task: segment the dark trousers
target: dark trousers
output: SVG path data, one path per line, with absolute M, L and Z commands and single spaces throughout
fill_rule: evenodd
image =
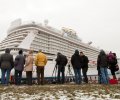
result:
M 22 75 L 22 71 L 15 70 L 15 83 L 16 85 L 20 85 L 21 83 Z
M 58 65 L 58 76 L 57 77 L 58 83 L 63 83 L 65 82 L 65 73 L 64 75 L 65 67 L 64 66 Z M 60 73 L 62 73 L 62 82 L 60 80 Z
M 114 80 L 115 78 L 116 80 L 115 68 L 116 66 L 112 64 L 113 65 L 108 65 L 110 66 L 110 70 Z
M 116 68 L 115 64 L 111 64 L 109 65 L 111 73 L 113 77 L 113 79 L 116 79 L 115 70 L 115 66 Z
M 44 83 L 44 67 L 42 66 L 38 66 L 37 69 L 37 81 L 39 86 L 40 84 L 43 85 Z M 41 78 L 41 82 L 40 80 Z
M 110 70 L 114 80 L 115 78 L 116 80 L 115 68 L 111 68 Z
M 88 67 L 84 67 L 83 69 L 82 67 L 83 78 L 84 76 L 83 81 L 86 83 L 88 83 L 88 79 L 87 75 Z
M 32 85 L 32 71 L 26 71 L 26 75 L 27 85 Z
M 98 70 L 98 83 L 101 84 L 101 78 L 100 67 Z

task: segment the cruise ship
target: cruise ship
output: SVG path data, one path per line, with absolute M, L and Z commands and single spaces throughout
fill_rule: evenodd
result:
M 55 61 L 57 53 L 58 52 L 59 52 L 67 56 L 68 59 L 70 59 L 76 49 L 80 50 L 78 51 L 83 51 L 86 56 L 88 56 L 89 60 L 89 74 L 95 74 L 96 72 L 96 62 L 99 51 L 99 49 L 92 46 L 91 45 L 92 42 L 87 43 L 83 43 L 81 39 L 78 37 L 77 32 L 72 29 L 63 27 L 59 30 L 48 25 L 48 20 L 45 20 L 43 24 L 34 22 L 35 21 L 28 22 L 24 22 L 20 19 L 16 19 L 18 20 L 13 21 L 10 26 L 7 32 L 7 36 L 0 44 L 0 54 L 2 54 L 6 48 L 10 48 L 11 50 L 11 54 L 15 55 L 13 56 L 15 57 L 18 53 L 19 50 L 22 49 L 24 50 L 24 54 L 26 54 L 29 49 L 33 49 L 34 51 L 34 55 L 36 54 L 39 49 L 40 49 L 47 55 L 48 61 L 48 62 L 45 68 L 45 76 L 49 77 L 50 76 L 51 76 L 55 65 Z M 67 74 L 67 69 L 66 72 Z M 92 73 L 91 71 L 92 69 Z

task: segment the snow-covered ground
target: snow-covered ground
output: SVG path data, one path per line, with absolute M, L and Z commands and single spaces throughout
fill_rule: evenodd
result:
M 0 100 L 120 100 L 120 85 L 103 85 L 93 84 L 77 85 L 71 84 L 67 84 L 65 85 L 48 85 L 40 86 L 36 85 L 30 86 L 18 86 L 18 87 L 13 85 L 11 86 L 0 86 Z

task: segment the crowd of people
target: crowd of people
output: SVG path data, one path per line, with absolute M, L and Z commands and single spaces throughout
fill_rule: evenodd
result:
M 108 73 L 108 69 L 110 70 L 113 77 L 112 79 L 116 79 L 115 80 L 117 79 L 115 73 L 115 72 L 119 70 L 119 66 L 118 65 L 116 53 L 112 53 L 111 50 L 109 54 L 106 54 L 104 50 L 101 50 L 98 56 L 97 61 L 98 78 L 98 83 L 103 84 L 109 84 L 109 80 L 110 80 Z M 78 53 L 80 52 L 77 50 L 74 51 L 76 52 L 72 55 L 71 60 L 72 61 L 70 61 L 74 71 L 75 79 L 75 83 L 77 84 L 81 84 L 83 80 L 84 83 L 88 83 L 88 79 L 87 75 L 88 67 L 89 60 L 87 56 L 82 52 Z M 60 70 L 62 73 L 62 83 L 64 83 L 65 75 L 64 77 L 65 67 L 67 63 L 67 59 L 63 54 L 59 53 L 58 53 L 56 61 L 56 63 L 58 66 L 58 82 L 60 79 Z M 83 77 L 82 79 L 81 73 L 82 72 Z
M 21 85 L 22 76 L 22 72 L 25 71 L 26 73 L 26 84 L 28 85 L 32 85 L 32 78 L 33 64 L 35 63 L 36 66 L 37 82 L 38 85 L 44 85 L 44 72 L 45 66 L 47 63 L 47 58 L 45 54 L 44 54 L 41 49 L 36 55 L 34 60 L 33 54 L 33 50 L 29 50 L 27 55 L 23 55 L 23 50 L 19 50 L 18 54 L 15 58 L 15 60 L 14 61 L 13 55 L 10 54 L 10 49 L 7 48 L 4 53 L 0 56 L 0 60 L 1 76 L 1 84 L 6 85 L 10 84 L 9 83 L 10 74 L 12 69 L 14 68 L 14 71 L 15 85 Z M 115 73 L 118 69 L 117 68 L 117 59 L 116 54 L 111 52 L 107 55 L 103 50 L 101 50 L 99 56 L 98 54 L 97 64 L 98 76 L 98 80 L 100 84 L 109 84 L 108 68 L 109 68 L 114 79 L 116 79 L 116 77 Z M 77 84 L 81 84 L 83 80 L 84 83 L 88 83 L 88 79 L 87 75 L 89 59 L 88 58 L 83 52 L 79 52 L 78 50 L 75 50 L 75 52 L 72 56 L 69 62 L 71 63 L 74 73 L 75 79 L 75 83 Z M 56 60 L 56 64 L 55 66 L 58 72 L 57 73 L 57 83 L 60 84 L 64 84 L 65 82 L 65 65 L 66 67 L 67 63 L 70 68 L 70 64 L 68 64 L 68 60 L 66 56 L 59 52 L 58 51 Z M 62 76 L 59 75 L 62 74 Z M 82 77 L 83 74 L 83 79 Z
M 117 58 L 116 53 L 112 53 L 111 50 L 109 54 L 106 54 L 105 51 L 101 50 L 99 55 L 98 56 L 97 63 L 97 67 L 99 79 L 99 83 L 102 84 L 109 84 L 109 80 L 108 71 L 107 69 L 110 69 L 111 73 L 113 77 L 113 79 L 117 79 L 116 78 L 115 72 L 119 70 L 119 67 L 117 63 L 118 63 L 117 60 Z
M 77 84 L 81 84 L 82 80 L 81 71 L 82 69 L 83 77 L 84 77 L 83 81 L 86 83 L 88 83 L 87 73 L 88 67 L 88 65 L 89 61 L 87 56 L 85 56 L 83 52 L 80 52 L 80 55 L 78 50 L 75 50 L 75 53 L 72 55 L 70 63 L 71 63 L 74 71 L 75 79 L 75 83 Z M 56 65 L 58 68 L 58 74 L 57 79 L 59 84 L 60 82 L 60 71 L 62 74 L 62 82 L 60 83 L 64 83 L 65 81 L 65 74 L 64 76 L 65 71 L 65 67 L 68 61 L 66 56 L 60 53 L 59 54 L 58 52 L 56 61 Z
M 39 51 L 36 55 L 35 58 L 35 62 L 34 60 L 33 55 L 33 50 L 29 50 L 28 54 L 27 55 L 23 55 L 23 50 L 19 50 L 18 54 L 15 58 L 15 60 L 13 59 L 13 55 L 10 54 L 10 49 L 7 48 L 5 51 L 5 53 L 0 56 L 0 60 L 1 76 L 1 84 L 4 85 L 8 85 L 9 83 L 10 74 L 12 69 L 14 68 L 14 73 L 15 71 L 14 76 L 15 80 L 13 81 L 15 81 L 15 85 L 21 85 L 22 75 L 23 71 L 27 72 L 26 73 L 26 82 L 28 85 L 32 85 L 32 77 L 33 65 L 34 61 L 36 66 L 37 78 L 37 82 L 39 86 L 39 84 L 43 85 L 44 83 L 44 66 L 45 66 L 47 62 L 47 58 L 45 54 L 40 50 Z

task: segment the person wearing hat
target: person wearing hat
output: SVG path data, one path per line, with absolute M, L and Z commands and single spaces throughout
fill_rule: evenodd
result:
M 75 75 L 75 83 L 77 84 L 81 84 L 82 79 L 81 76 L 81 59 L 79 53 L 78 49 L 77 51 L 76 49 L 75 52 L 72 56 L 71 59 L 71 63 L 73 67 Z
M 80 67 L 82 68 L 83 80 L 85 83 L 88 83 L 87 70 L 88 72 L 88 65 L 89 61 L 87 56 L 85 55 L 84 54 L 82 51 L 80 52 L 81 62 L 82 66 Z
M 56 68 L 58 69 L 57 82 L 58 83 L 64 84 L 65 82 L 65 66 L 66 66 L 68 61 L 66 56 L 62 54 L 59 52 L 57 53 L 56 64 Z M 62 73 L 62 80 L 60 80 L 60 73 Z

